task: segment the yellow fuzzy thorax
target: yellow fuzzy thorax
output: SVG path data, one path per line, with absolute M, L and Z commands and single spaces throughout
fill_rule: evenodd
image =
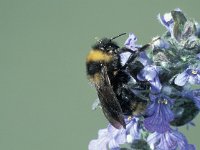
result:
M 90 62 L 94 61 L 92 62 L 98 61 L 99 62 L 103 61 L 104 62 L 108 62 L 112 59 L 112 55 L 110 55 L 102 51 L 98 50 L 91 50 L 89 54 L 88 55 L 86 60 L 88 61 L 86 62 Z

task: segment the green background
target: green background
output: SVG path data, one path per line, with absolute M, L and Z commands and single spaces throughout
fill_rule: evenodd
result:
M 187 15 L 200 21 L 200 15 L 199 11 L 200 1 L 196 0 L 136 0 L 69 0 L 0 0 L 0 150 L 86 150 L 89 141 L 97 136 L 98 129 L 106 127 L 107 122 L 100 110 L 94 111 L 91 110 L 91 105 L 97 97 L 95 91 L 88 82 L 85 71 L 85 57 L 90 49 L 91 44 L 95 42 L 95 37 L 111 37 L 120 33 L 127 32 L 133 32 L 138 36 L 140 45 L 150 41 L 152 37 L 163 33 L 166 29 L 161 26 L 157 20 L 157 14 L 167 12 L 178 7 L 182 9 Z M 190 142 L 196 144 L 198 149 L 200 149 L 199 136 L 200 132 L 199 117 L 195 119 L 196 127 L 186 131 L 184 126 L 183 130 Z M 126 37 L 122 37 L 116 40 L 122 45 Z

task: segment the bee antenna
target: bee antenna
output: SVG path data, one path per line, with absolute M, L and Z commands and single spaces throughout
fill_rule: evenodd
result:
M 117 38 L 126 34 L 127 33 L 123 33 L 118 35 L 114 37 L 113 37 L 110 39 L 111 41 Z

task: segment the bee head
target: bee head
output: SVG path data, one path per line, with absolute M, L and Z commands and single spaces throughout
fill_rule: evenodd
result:
M 104 38 L 100 40 L 99 39 L 98 43 L 93 46 L 93 49 L 98 49 L 103 51 L 107 53 L 111 53 L 116 51 L 119 47 L 115 42 L 110 39 L 106 38 Z
M 116 53 L 118 48 L 120 47 L 113 41 L 113 40 L 121 36 L 126 34 L 127 33 L 123 33 L 110 39 L 106 38 L 104 38 L 98 41 L 96 45 L 93 46 L 93 49 L 98 49 L 103 51 L 107 53 Z

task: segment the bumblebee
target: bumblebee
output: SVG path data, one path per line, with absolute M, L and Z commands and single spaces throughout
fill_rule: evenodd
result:
M 120 129 L 121 127 L 126 128 L 126 124 L 123 116 L 128 116 L 139 115 L 143 113 L 147 105 L 147 101 L 137 96 L 134 93 L 132 89 L 137 87 L 136 75 L 141 68 L 142 65 L 135 65 L 133 64 L 136 57 L 138 56 L 139 52 L 145 50 L 151 44 L 147 44 L 140 48 L 135 52 L 129 49 L 125 48 L 120 48 L 113 40 L 125 34 L 124 33 L 110 39 L 108 38 L 104 38 L 100 40 L 94 45 L 89 53 L 86 58 L 86 67 L 87 75 L 91 83 L 95 86 L 102 109 L 104 114 L 107 119 L 115 128 Z M 120 54 L 126 52 L 132 52 L 126 63 L 122 66 Z M 129 67 L 130 64 L 135 67 Z

